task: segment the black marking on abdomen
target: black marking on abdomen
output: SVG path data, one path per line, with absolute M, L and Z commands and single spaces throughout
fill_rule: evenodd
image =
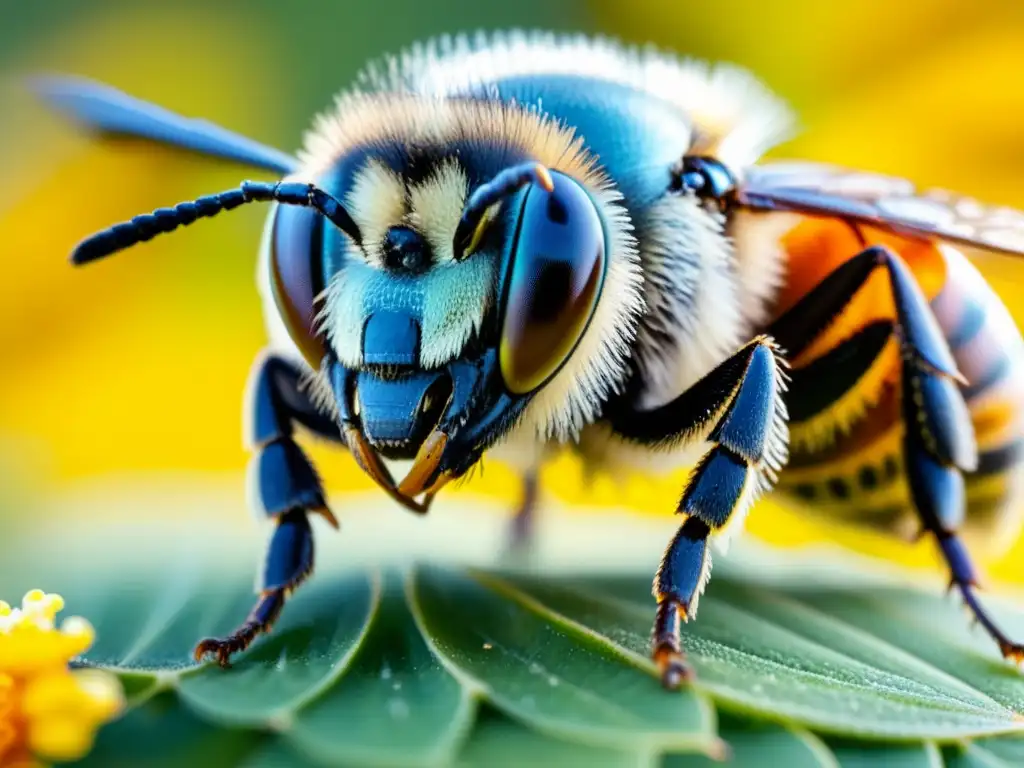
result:
M 977 470 L 968 477 L 975 477 L 988 476 L 1004 472 L 1019 463 L 1024 453 L 1024 438 L 1019 438 L 1004 446 L 979 453 Z
M 858 497 L 886 491 L 900 477 L 900 467 L 897 457 L 888 454 L 883 461 L 862 463 L 857 469 L 847 473 L 827 474 L 827 465 L 823 465 L 820 476 L 810 479 L 802 480 L 792 485 L 782 485 L 790 492 L 805 501 L 831 500 L 841 502 L 858 503 Z M 871 454 L 865 454 L 866 459 Z
M 857 474 L 858 484 L 861 489 L 867 491 L 871 491 L 878 487 L 879 483 L 879 476 L 874 466 L 869 465 L 862 466 Z
M 878 321 L 865 326 L 853 336 L 810 363 L 792 372 L 787 401 L 790 421 L 795 424 L 805 421 L 830 407 L 854 387 L 874 362 L 891 336 L 893 325 L 888 321 Z
M 792 491 L 800 498 L 806 501 L 812 501 L 816 499 L 818 495 L 818 487 L 813 483 L 807 482 L 803 482 L 793 486 Z
M 885 457 L 883 464 L 884 476 L 886 482 L 890 482 L 894 480 L 899 476 L 900 468 L 898 457 L 891 455 Z
M 848 500 L 851 495 L 851 490 L 850 485 L 844 477 L 833 477 L 828 480 L 827 485 L 830 495 L 837 499 Z

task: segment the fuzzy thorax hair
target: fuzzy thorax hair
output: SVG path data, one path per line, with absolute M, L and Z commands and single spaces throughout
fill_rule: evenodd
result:
M 680 152 L 713 156 L 737 170 L 755 162 L 764 152 L 794 135 L 796 122 L 788 106 L 746 69 L 725 63 L 710 64 L 699 60 L 686 59 L 651 48 L 625 45 L 609 38 L 514 30 L 473 35 L 443 36 L 417 44 L 401 54 L 370 63 L 358 76 L 357 86 L 371 92 L 406 92 L 441 98 L 472 91 L 506 77 L 539 74 L 584 75 L 626 85 L 676 106 L 690 123 L 691 137 L 689 147 L 680 147 Z
M 341 363 L 355 368 L 361 364 L 360 336 L 368 303 L 385 293 L 422 296 L 425 308 L 421 342 L 421 367 L 436 367 L 457 358 L 495 304 L 498 281 L 494 268 L 501 254 L 481 252 L 455 263 L 450 243 L 469 192 L 466 173 L 452 157 L 414 184 L 372 156 L 375 145 L 414 152 L 419 148 L 442 149 L 457 142 L 464 146 L 506 146 L 578 181 L 589 192 L 605 224 L 608 237 L 606 279 L 591 322 L 566 365 L 533 398 L 520 423 L 543 439 L 569 440 L 599 415 L 601 404 L 625 383 L 629 353 L 643 307 L 641 269 L 628 215 L 620 203 L 621 197 L 573 132 L 534 110 L 498 102 L 457 100 L 401 94 L 351 92 L 338 97 L 335 109 L 320 117 L 306 139 L 300 176 L 311 180 L 333 167 L 354 149 L 370 148 L 369 156 L 345 194 L 345 203 L 368 243 L 366 259 L 351 259 L 329 280 L 321 321 Z M 375 244 L 389 227 L 398 224 L 414 225 L 431 244 L 437 259 L 423 276 L 402 278 L 403 285 L 382 270 Z M 456 294 L 432 310 L 428 304 L 442 286 Z M 458 311 L 445 311 L 455 303 Z

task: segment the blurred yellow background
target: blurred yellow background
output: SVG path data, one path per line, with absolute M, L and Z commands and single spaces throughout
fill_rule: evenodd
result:
M 952 0 L 844 3 L 682 2 L 678 0 L 518 0 L 514 3 L 482 3 L 471 0 L 376 0 L 368 2 L 124 2 L 109 0 L 20 3 L 5 1 L 0 16 L 0 244 L 0 346 L 4 353 L 0 390 L 0 495 L 41 498 L 82 481 L 116 484 L 133 475 L 217 478 L 241 484 L 248 457 L 241 444 L 241 394 L 253 359 L 265 341 L 253 277 L 257 244 L 266 209 L 254 206 L 157 240 L 89 269 L 73 270 L 65 259 L 78 239 L 104 226 L 154 208 L 234 186 L 253 171 L 130 144 L 98 146 L 42 110 L 21 88 L 20 75 L 41 70 L 89 75 L 187 115 L 201 116 L 286 150 L 294 150 L 309 119 L 350 79 L 363 60 L 442 32 L 513 26 L 597 32 L 749 66 L 793 104 L 802 119 L 804 134 L 774 154 L 840 163 L 891 173 L 1024 208 L 1024 7 L 1015 0 L 975 3 Z M 576 466 L 562 461 L 546 473 L 547 490 L 566 501 L 627 505 L 647 514 L 670 515 L 680 481 L 637 481 L 623 490 L 601 481 L 584 492 Z M 766 503 L 755 511 L 747 528 L 772 542 L 791 545 L 837 534 L 828 526 Z M 371 487 L 344 453 L 317 448 L 312 451 L 333 492 Z M 843 540 L 907 563 L 930 563 L 929 551 L 842 531 Z M 461 492 L 516 495 L 514 477 L 490 464 L 486 475 Z M 1024 292 L 1015 273 L 995 277 L 1019 322 L 1024 320 Z M 1019 544 L 990 572 L 1024 583 L 1024 545 Z M 23 513 L 31 507 L 6 505 L 2 514 Z

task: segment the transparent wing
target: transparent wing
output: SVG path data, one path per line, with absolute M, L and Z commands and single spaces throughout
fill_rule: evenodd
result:
M 755 209 L 796 211 L 812 215 L 834 216 L 857 221 L 910 236 L 938 239 L 969 246 L 984 251 L 1024 255 L 1024 212 L 1007 207 L 987 205 L 970 198 L 939 190 L 918 191 L 908 180 L 823 164 L 790 162 L 779 162 L 750 167 L 737 192 L 737 204 Z

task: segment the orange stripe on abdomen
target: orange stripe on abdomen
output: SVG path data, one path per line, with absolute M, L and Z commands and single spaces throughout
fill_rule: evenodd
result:
M 829 274 L 868 246 L 885 245 L 898 252 L 911 269 L 926 297 L 931 299 L 939 293 L 946 281 L 946 263 L 936 246 L 923 241 L 908 239 L 887 232 L 866 227 L 855 228 L 844 221 L 832 218 L 806 217 L 781 240 L 787 257 L 785 282 L 777 298 L 776 315 L 781 314 L 806 295 Z M 873 322 L 895 319 L 895 310 L 887 274 L 880 268 L 872 275 L 837 319 L 803 354 L 789 362 L 799 366 L 819 357 Z
M 931 299 L 940 292 L 946 279 L 946 262 L 936 247 L 924 241 L 909 239 L 865 226 L 857 227 L 836 218 L 805 217 L 781 239 L 786 256 L 785 284 L 779 293 L 774 314 L 780 315 L 809 293 L 834 270 L 870 245 L 885 245 L 896 251 L 909 266 L 926 296 Z M 891 344 L 861 380 L 829 409 L 805 422 L 792 424 L 791 439 L 795 454 L 821 454 L 821 459 L 849 450 L 858 450 L 856 445 L 889 429 L 898 417 L 898 410 L 883 412 L 877 407 L 887 392 L 899 385 L 900 361 L 896 344 Z M 850 339 L 867 326 L 882 321 L 894 322 L 896 314 L 888 274 L 879 268 L 873 273 L 831 325 L 798 356 L 789 361 L 794 369 L 799 369 L 820 358 Z M 851 433 L 857 433 L 857 439 L 850 442 Z

